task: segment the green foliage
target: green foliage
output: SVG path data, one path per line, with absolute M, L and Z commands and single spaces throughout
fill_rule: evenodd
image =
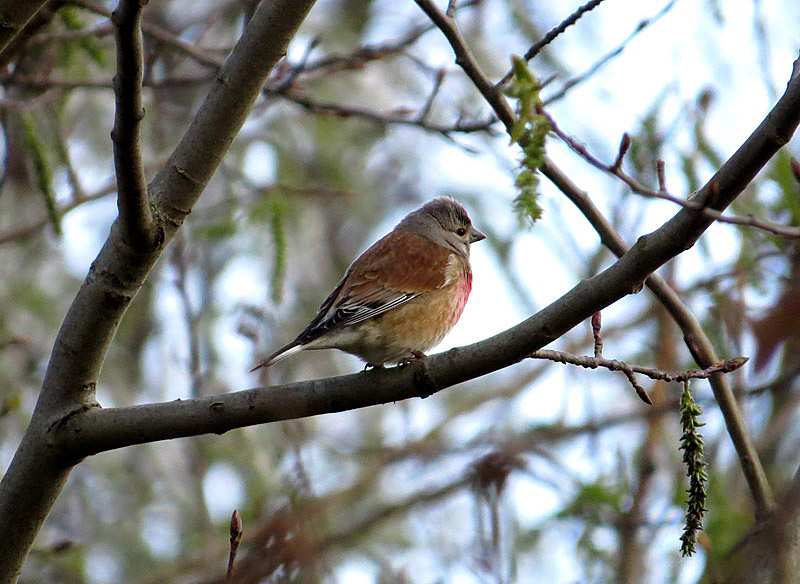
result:
M 40 138 L 38 130 L 32 118 L 26 114 L 22 114 L 21 119 L 25 144 L 31 157 L 36 175 L 38 188 L 44 197 L 45 205 L 49 219 L 57 235 L 61 235 L 60 215 L 57 207 L 53 185 L 52 170 L 49 163 L 44 145 Z
M 282 196 L 271 197 L 270 204 L 270 225 L 274 243 L 273 264 L 273 272 L 271 282 L 271 295 L 273 302 L 278 303 L 281 301 L 284 281 L 286 272 L 287 254 L 287 244 L 285 228 L 286 218 L 288 210 L 288 205 Z
M 631 138 L 631 143 L 628 155 L 625 160 L 631 164 L 635 175 L 640 182 L 653 184 L 657 179 L 656 170 L 656 161 L 664 157 L 665 141 L 665 133 L 661 126 L 662 108 L 664 101 L 664 95 L 659 95 L 641 120 L 635 134 Z
M 273 189 L 268 195 L 251 208 L 250 220 L 268 224 L 273 240 L 273 269 L 271 281 L 271 298 L 276 304 L 281 302 L 286 272 L 287 256 L 286 220 L 290 208 L 286 197 Z
M 237 231 L 236 223 L 231 219 L 225 221 L 221 221 L 199 225 L 193 227 L 193 235 L 199 239 L 207 240 L 211 241 L 227 239 L 235 235 Z
M 542 216 L 542 209 L 538 202 L 539 194 L 539 183 L 538 170 L 545 160 L 545 139 L 551 127 L 546 117 L 540 112 L 541 100 L 539 95 L 542 85 L 528 68 L 523 57 L 513 56 L 513 76 L 505 92 L 510 96 L 517 99 L 517 114 L 516 119 L 510 131 L 511 140 L 519 144 L 523 152 L 523 157 L 520 163 L 520 170 L 514 183 L 520 191 L 514 201 L 514 208 L 522 220 L 527 219 L 532 225 Z
M 740 541 L 747 531 L 752 520 L 752 515 L 746 510 L 746 506 L 728 490 L 726 481 L 711 479 L 708 483 L 708 495 L 709 509 L 705 521 L 705 531 L 713 544 L 710 548 L 711 553 L 720 561 L 724 561 L 725 558 Z
M 776 155 L 768 167 L 767 177 L 775 183 L 779 190 L 780 194 L 777 211 L 788 214 L 787 223 L 794 225 L 800 224 L 800 198 L 798 194 L 800 190 L 800 184 L 792 169 L 792 154 L 786 149 L 781 149 Z M 786 240 L 777 240 L 785 244 Z
M 626 495 L 618 487 L 606 485 L 604 480 L 596 482 L 583 484 L 569 504 L 558 513 L 558 517 L 563 518 L 578 516 L 585 518 L 591 523 L 598 525 L 605 523 L 604 517 L 615 515 L 621 512 L 623 500 Z
M 57 324 L 63 315 L 58 313 L 54 299 L 48 294 L 49 289 L 44 283 L 15 279 L 8 282 L 9 301 L 19 310 L 24 310 L 36 317 L 38 321 L 48 325 Z
M 706 493 L 705 484 L 708 478 L 704 456 L 704 442 L 702 436 L 696 429 L 705 424 L 698 420 L 703 411 L 695 401 L 690 391 L 689 381 L 685 381 L 680 403 L 682 431 L 680 450 L 684 450 L 683 457 L 683 462 L 686 466 L 686 473 L 689 478 L 687 509 L 685 519 L 684 532 L 681 538 L 681 552 L 683 556 L 689 556 L 694 553 L 697 534 L 702 528 L 702 522 L 705 511 Z
M 107 59 L 105 54 L 95 39 L 91 36 L 82 36 L 77 39 L 61 43 L 60 48 L 64 60 L 67 64 L 74 62 L 77 51 L 82 51 L 96 64 L 101 67 L 107 65 Z M 58 15 L 60 20 L 68 30 L 81 30 L 85 28 L 85 24 L 77 6 L 64 6 L 59 10 Z

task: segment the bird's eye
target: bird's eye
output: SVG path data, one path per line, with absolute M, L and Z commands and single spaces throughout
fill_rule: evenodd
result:
M 465 235 L 467 230 L 465 228 L 461 227 L 462 228 L 458 228 L 455 233 L 459 236 L 463 236 Z

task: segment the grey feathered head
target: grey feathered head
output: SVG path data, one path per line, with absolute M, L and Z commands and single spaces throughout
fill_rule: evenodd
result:
M 458 253 L 467 256 L 469 255 L 469 245 L 485 238 L 484 234 L 472 226 L 472 222 L 463 206 L 453 198 L 447 197 L 439 197 L 428 202 L 408 215 L 396 226 L 397 230 L 406 231 L 418 234 L 429 239 L 438 245 L 449 248 Z

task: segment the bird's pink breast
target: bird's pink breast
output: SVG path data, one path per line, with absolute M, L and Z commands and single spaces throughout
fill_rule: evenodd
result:
M 467 271 L 464 276 L 459 282 L 457 286 L 453 314 L 453 325 L 459 319 L 462 314 L 471 291 L 472 285 L 472 275 L 471 271 Z

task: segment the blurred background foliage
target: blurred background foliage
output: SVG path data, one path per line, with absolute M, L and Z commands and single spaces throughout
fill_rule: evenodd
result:
M 680 385 L 647 383 L 655 406 L 643 406 L 621 375 L 530 361 L 421 400 L 100 454 L 77 467 L 29 557 L 22 582 L 212 583 L 224 579 L 230 513 L 238 507 L 245 525 L 235 582 L 447 583 L 574 582 L 710 582 L 725 576 L 731 555 L 754 522 L 749 494 L 706 382 L 693 384 L 708 423 L 704 430 L 711 476 L 706 527 L 697 556 L 681 559 L 678 552 L 686 484 L 678 450 Z M 454 62 L 446 43 L 411 2 L 319 0 L 218 172 L 126 315 L 105 363 L 97 396 L 104 407 L 183 398 L 357 371 L 357 360 L 331 351 L 301 354 L 255 376 L 246 373 L 253 362 L 300 331 L 353 258 L 412 208 L 443 192 L 460 198 L 489 239 L 474 248 L 475 291 L 464 318 L 443 347 L 479 340 L 531 314 L 613 261 L 588 224 L 551 185 L 542 183 L 544 216 L 531 230 L 513 215 L 514 173 L 519 155 Z M 114 41 L 108 17 L 114 3 L 51 1 L 3 73 L 0 222 L 0 463 L 6 468 L 29 418 L 59 322 L 115 217 L 112 149 Z M 765 115 L 791 72 L 800 8 L 789 0 L 725 2 L 605 3 L 558 38 L 531 63 L 552 117 L 609 163 L 624 131 L 634 138 L 625 167 L 639 180 L 656 188 L 655 161 L 666 161 L 668 187 L 677 195 L 699 188 Z M 774 489 L 781 493 L 798 464 L 800 258 L 797 243 L 756 229 L 717 225 L 695 247 L 662 270 L 695 312 L 722 356 L 755 358 L 732 379 Z M 145 109 L 142 150 L 151 177 L 183 132 L 256 3 L 251 0 L 160 1 L 145 10 Z M 458 11 L 459 24 L 479 61 L 494 80 L 503 76 L 511 60 L 578 7 L 576 3 L 534 0 L 466 1 Z M 674 324 L 646 290 L 606 310 L 603 332 L 607 356 L 674 371 L 694 366 Z M 551 139 L 547 151 L 598 204 L 629 242 L 668 219 L 676 205 L 635 196 Z M 799 148 L 795 139 L 735 203 L 732 212 L 789 224 L 800 223 L 800 187 L 790 165 Z M 589 324 L 558 340 L 557 349 L 592 353 Z

